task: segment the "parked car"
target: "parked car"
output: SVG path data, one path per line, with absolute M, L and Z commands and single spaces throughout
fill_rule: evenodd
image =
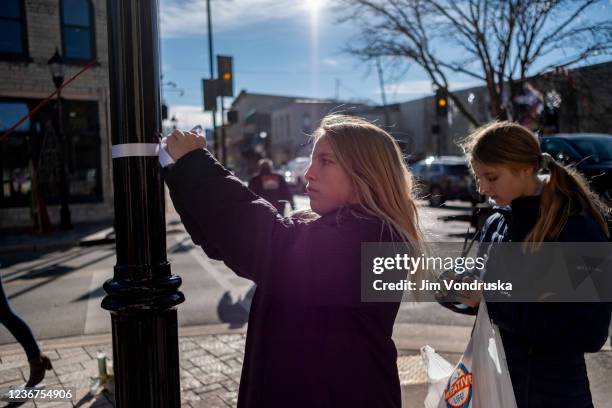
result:
M 559 134 L 543 136 L 540 141 L 542 151 L 549 153 L 556 160 L 567 165 L 572 165 L 587 178 L 591 187 L 608 205 L 612 205 L 612 134 L 579 133 Z
M 477 191 L 476 184 L 468 166 L 466 159 L 459 156 L 441 156 L 439 157 L 431 157 L 413 164 L 411 168 L 413 174 L 421 189 L 421 193 L 428 198 L 430 206 L 437 207 L 449 200 L 458 200 L 467 201 L 475 204 L 481 201 L 481 198 Z
M 286 165 L 281 168 L 282 173 L 286 180 L 293 190 L 293 194 L 303 194 L 305 191 L 306 182 L 305 177 L 305 173 L 309 165 L 310 161 L 310 157 L 297 157 L 297 158 L 290 160 Z

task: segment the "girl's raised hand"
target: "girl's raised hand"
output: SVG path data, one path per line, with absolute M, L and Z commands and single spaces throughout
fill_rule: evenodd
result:
M 166 143 L 168 152 L 174 161 L 178 161 L 181 157 L 194 150 L 198 149 L 207 148 L 206 137 L 193 132 L 174 130 L 167 138 Z

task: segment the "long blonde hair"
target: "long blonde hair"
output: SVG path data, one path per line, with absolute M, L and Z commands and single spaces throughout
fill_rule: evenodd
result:
M 313 134 L 315 141 L 324 136 L 329 140 L 330 145 L 340 164 L 346 172 L 357 195 L 358 201 L 365 212 L 382 220 L 392 233 L 397 233 L 419 256 L 424 250 L 424 237 L 419 224 L 414 192 L 413 178 L 406 165 L 399 145 L 387 132 L 362 118 L 339 114 L 330 114 L 323 118 L 319 127 Z M 418 282 L 423 276 L 416 276 Z
M 608 237 L 609 235 L 607 224 L 603 214 L 609 213 L 609 208 L 591 191 L 583 176 L 578 173 L 574 168 L 567 167 L 553 160 L 549 160 L 548 165 L 550 176 L 543 189 L 539 207 L 539 214 L 537 223 L 524 240 L 531 243 L 532 250 L 538 248 L 540 243 L 544 241 L 553 241 L 558 238 L 570 215 L 584 211 L 593 217 Z M 543 159 L 539 143 L 535 135 L 528 129 L 518 124 L 507 121 L 489 123 L 477 129 L 466 138 L 462 145 L 469 158 L 470 162 L 477 162 L 489 165 L 504 165 L 512 169 L 517 169 L 532 165 L 535 173 L 543 166 Z

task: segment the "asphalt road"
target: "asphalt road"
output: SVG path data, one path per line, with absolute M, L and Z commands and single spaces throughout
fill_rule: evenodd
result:
M 5 291 L 12 307 L 31 327 L 37 339 L 44 339 L 86 334 L 110 332 L 110 314 L 99 307 L 105 294 L 102 288 L 103 281 L 111 278 L 116 260 L 114 244 L 90 247 L 77 247 L 66 250 L 41 253 L 26 253 L 11 255 L 0 255 L 0 270 Z M 179 306 L 179 324 L 183 326 L 193 325 L 227 323 L 237 326 L 244 325 L 248 317 L 249 300 L 254 286 L 251 282 L 236 275 L 222 263 L 208 259 L 201 249 L 195 246 L 178 221 L 170 213 L 167 240 L 168 259 L 172 262 L 172 271 L 183 279 L 182 289 L 187 301 Z M 448 207 L 437 209 L 422 206 L 420 210 L 422 222 L 431 240 L 461 240 L 466 232 L 467 222 L 441 222 L 438 217 L 463 213 L 469 211 L 469 205 L 461 203 L 452 203 Z M 403 304 L 397 319 L 401 323 L 414 322 L 419 323 L 471 325 L 471 318 L 454 314 L 434 304 Z M 15 341 L 4 327 L 0 327 L 0 344 Z M 299 208 L 308 208 L 307 197 L 298 197 L 297 202 Z

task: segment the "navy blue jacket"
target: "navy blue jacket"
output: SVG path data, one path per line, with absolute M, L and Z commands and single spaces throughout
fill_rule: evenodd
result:
M 165 175 L 174 205 L 193 241 L 202 247 L 209 257 L 223 261 L 240 276 L 253 280 L 258 285 L 251 306 L 237 407 L 259 408 L 290 407 L 401 407 L 401 393 L 396 361 L 397 353 L 392 337 L 393 325 L 400 303 L 361 303 L 360 298 L 360 262 L 361 242 L 374 242 L 386 239 L 381 221 L 358 213 L 358 207 L 345 208 L 310 221 L 283 217 L 266 201 L 255 195 L 225 169 L 205 150 L 196 150 L 184 156 Z
M 551 407 L 591 407 L 592 403 L 584 356 L 584 352 L 597 352 L 607 341 L 611 312 L 610 303 L 512 303 L 491 302 L 487 304 L 490 318 L 499 328 L 506 355 L 517 403 L 520 408 Z M 489 217 L 482 231 L 481 242 L 522 242 L 538 220 L 540 196 L 518 198 L 512 202 L 510 211 L 499 211 Z M 577 212 L 570 216 L 557 241 L 562 242 L 607 242 L 608 239 L 601 228 L 591 216 L 584 212 Z
M 254 177 L 249 182 L 248 187 L 256 194 L 271 203 L 282 216 L 284 213 L 285 205 L 286 201 L 290 204 L 292 209 L 295 209 L 294 199 L 289 186 L 282 175 L 271 172 L 269 173 L 261 173 Z

